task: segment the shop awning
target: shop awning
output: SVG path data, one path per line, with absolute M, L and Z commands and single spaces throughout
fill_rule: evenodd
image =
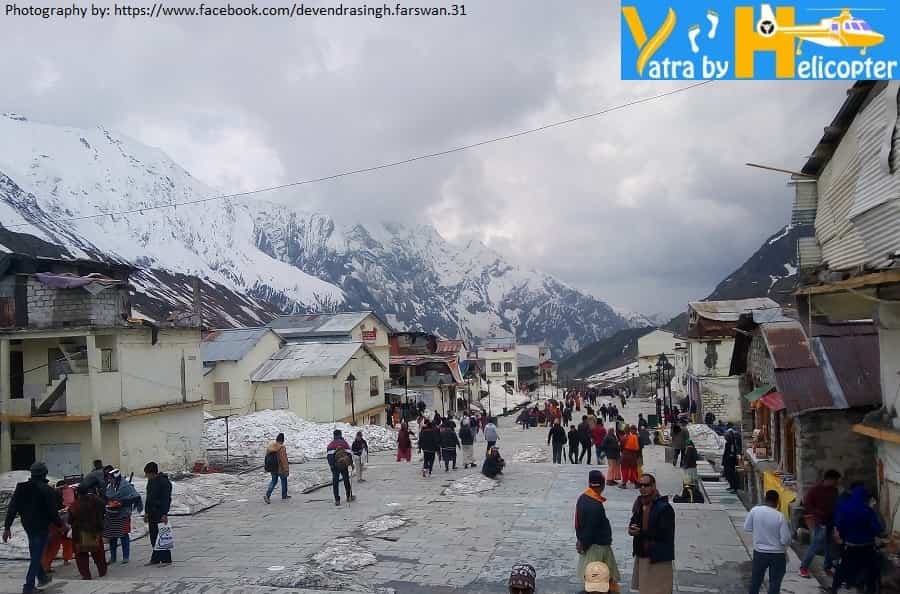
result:
M 749 393 L 744 395 L 744 398 L 751 402 L 755 402 L 773 390 L 774 386 L 766 384 Z
M 782 410 L 786 408 L 783 399 L 782 394 L 778 392 L 772 392 L 760 398 L 760 402 L 772 411 L 774 412 Z

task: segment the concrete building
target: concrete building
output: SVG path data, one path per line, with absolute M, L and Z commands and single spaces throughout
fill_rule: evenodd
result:
M 735 328 L 740 315 L 758 310 L 770 310 L 782 313 L 778 304 L 767 298 L 732 301 L 714 301 L 690 302 L 688 309 L 686 392 L 689 399 L 698 403 L 697 409 L 701 420 L 710 412 L 718 419 L 737 424 L 741 422 L 741 409 L 738 377 L 730 374 L 730 366 L 735 337 Z
M 379 359 L 367 345 L 355 342 L 304 342 L 286 345 L 261 365 L 250 377 L 254 392 L 253 399 L 259 409 L 281 409 L 290 410 L 305 419 L 318 422 L 342 422 L 380 425 L 385 421 L 384 374 L 386 370 Z
M 878 331 L 878 338 L 882 407 L 854 427 L 854 431 L 872 439 L 877 449 L 876 471 L 879 508 L 885 521 L 895 532 L 900 531 L 900 515 L 897 510 L 900 498 L 900 310 L 900 140 L 900 102 L 898 98 L 899 82 L 858 81 L 848 92 L 845 100 L 800 172 L 793 180 L 796 191 L 792 221 L 801 230 L 798 242 L 800 285 L 795 295 L 800 319 L 805 326 L 823 319 L 834 321 L 873 319 Z
M 205 456 L 200 442 L 203 427 L 199 319 L 193 316 L 161 324 L 131 317 L 128 279 L 132 268 L 82 260 L 61 260 L 8 254 L 0 256 L 0 415 L 0 471 L 27 469 L 36 459 L 46 462 L 52 476 L 82 474 L 96 457 L 127 472 L 141 473 L 146 462 L 154 460 L 167 469 L 184 469 Z
M 214 416 L 241 415 L 258 410 L 258 404 L 255 400 L 256 386 L 251 379 L 254 372 L 266 361 L 280 350 L 285 342 L 271 328 L 241 328 L 237 329 L 215 330 L 207 334 L 201 343 L 201 354 L 204 368 L 203 383 L 203 391 L 207 395 L 205 409 Z
M 465 384 L 461 371 L 461 365 L 456 347 L 438 353 L 439 342 L 434 335 L 422 332 L 394 332 L 390 338 L 390 371 L 393 395 L 407 408 L 407 415 L 415 412 L 409 410 L 409 406 L 416 408 L 420 406 L 446 414 L 457 410 L 462 395 L 460 390 Z M 414 401 L 407 404 L 409 392 L 413 394 Z M 401 401 L 399 387 L 402 388 L 404 396 Z
M 390 346 L 389 337 L 393 328 L 372 311 L 353 312 L 298 314 L 279 316 L 267 324 L 285 343 L 318 342 L 354 342 L 364 344 L 375 355 L 386 370 L 390 367 Z
M 514 390 L 518 389 L 518 354 L 515 338 L 495 338 L 485 339 L 479 347 L 478 352 L 479 358 L 484 360 L 486 379 L 493 384 L 505 385 Z
M 638 338 L 638 367 L 643 372 L 649 372 L 649 369 L 655 367 L 658 359 L 659 355 L 664 354 L 669 361 L 674 362 L 675 354 L 675 348 L 679 342 L 672 331 L 657 329 Z

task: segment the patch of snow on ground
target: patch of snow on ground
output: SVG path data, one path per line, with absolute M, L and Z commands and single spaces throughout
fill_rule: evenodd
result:
M 524 463 L 545 463 L 550 461 L 550 457 L 545 447 L 539 446 L 527 446 L 517 451 L 513 458 L 513 462 Z
M 498 486 L 498 481 L 488 478 L 481 474 L 473 474 L 454 482 L 444 490 L 443 495 L 477 495 L 494 489 Z
M 319 565 L 334 571 L 354 571 L 363 567 L 375 564 L 377 560 L 374 554 L 362 547 L 358 541 L 352 538 L 347 537 L 337 539 L 320 552 L 313 556 L 313 561 Z
M 229 445 L 231 454 L 237 456 L 258 456 L 261 464 L 267 447 L 279 433 L 284 433 L 288 456 L 292 463 L 301 463 L 310 458 L 324 458 L 327 444 L 331 441 L 334 429 L 340 429 L 348 442 L 352 442 L 357 431 L 362 430 L 371 452 L 390 450 L 396 448 L 396 432 L 385 427 L 371 425 L 355 427 L 345 423 L 314 423 L 301 418 L 292 412 L 283 410 L 265 410 L 229 419 Z M 224 448 L 226 439 L 224 419 L 205 423 L 204 433 L 209 448 Z
M 498 415 L 502 413 L 504 406 L 511 410 L 519 406 L 531 402 L 530 395 L 515 391 L 511 394 L 507 393 L 503 386 L 493 382 L 490 386 L 490 396 L 481 399 L 480 403 L 485 411 L 491 411 L 494 415 Z
M 371 536 L 399 528 L 408 523 L 409 519 L 398 515 L 384 515 L 375 518 L 363 524 L 360 528 L 364 534 Z

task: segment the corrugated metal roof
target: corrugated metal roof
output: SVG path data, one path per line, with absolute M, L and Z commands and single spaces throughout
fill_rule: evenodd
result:
M 501 338 L 492 338 L 482 339 L 481 348 L 493 349 L 514 348 L 516 345 L 516 339 L 512 337 L 505 337 Z
M 362 347 L 362 343 L 301 343 L 287 345 L 260 366 L 251 376 L 251 380 L 255 382 L 280 381 L 287 381 L 304 377 L 333 377 Z
M 237 329 L 216 330 L 207 335 L 201 342 L 200 349 L 203 362 L 233 361 L 239 361 L 249 352 L 266 333 L 271 331 L 267 328 L 243 328 Z
M 368 316 L 376 314 L 370 311 L 348 312 L 286 315 L 280 316 L 269 322 L 268 327 L 276 331 L 279 335 L 292 337 L 307 336 L 330 336 L 347 335 Z
M 456 353 L 465 348 L 465 343 L 461 340 L 443 340 L 438 342 L 436 352 L 443 353 Z
M 791 369 L 816 367 L 817 363 L 810 350 L 808 341 L 802 326 L 798 321 L 788 321 L 763 324 L 760 329 L 762 335 L 775 369 Z
M 821 368 L 815 367 L 813 368 L 806 368 L 782 370 L 775 370 L 775 380 L 778 390 L 782 395 L 785 406 L 789 414 L 795 414 L 811 410 L 824 409 L 832 409 L 834 404 L 833 399 L 825 383 Z
M 755 402 L 773 390 L 775 387 L 769 384 L 766 384 L 743 396 L 745 399 L 751 402 Z
M 710 320 L 732 322 L 738 320 L 741 314 L 748 313 L 754 310 L 776 309 L 780 310 L 780 306 L 770 298 L 750 298 L 752 299 L 713 301 L 702 301 L 690 302 L 689 305 L 699 316 Z
M 848 407 L 880 406 L 882 399 L 880 377 L 880 358 L 877 334 L 836 337 L 819 337 L 811 339 L 821 344 L 827 354 L 828 365 L 826 369 L 826 379 L 832 373 L 828 370 L 833 370 L 833 375 L 839 383 L 842 393 Z
M 818 366 L 790 369 L 775 369 L 776 386 L 783 395 L 786 408 L 790 414 L 822 409 L 842 410 L 850 408 L 879 406 L 881 402 L 878 337 L 872 324 L 844 324 L 835 326 L 830 335 L 817 336 L 809 339 L 809 350 L 818 362 Z

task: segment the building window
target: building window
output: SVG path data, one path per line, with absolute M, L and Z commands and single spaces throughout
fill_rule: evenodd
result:
M 288 390 L 288 386 L 273 386 L 273 409 L 289 409 Z
M 230 404 L 230 387 L 228 382 L 214 382 L 214 404 L 219 405 L 226 405 Z
M 379 396 L 380 392 L 379 387 L 379 376 L 370 376 L 370 396 L 375 397 Z
M 504 372 L 508 373 L 512 373 L 513 370 L 512 363 L 508 362 L 504 362 Z
M 110 372 L 114 371 L 113 360 L 113 349 L 101 349 L 101 370 L 104 372 Z
M 501 363 L 497 362 L 493 362 L 492 364 L 491 362 L 491 372 L 494 373 L 500 373 L 501 371 Z

